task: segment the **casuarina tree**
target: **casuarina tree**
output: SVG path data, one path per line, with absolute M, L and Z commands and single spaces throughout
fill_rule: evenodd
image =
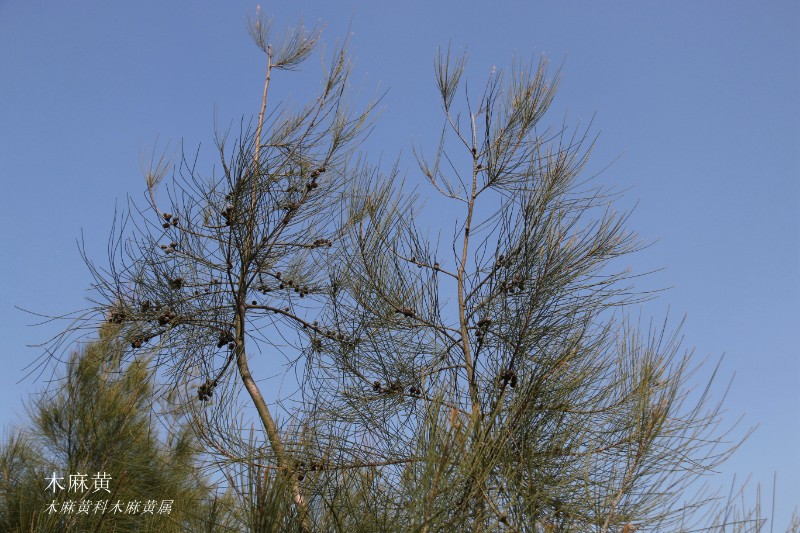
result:
M 419 173 L 429 187 L 407 191 L 396 167 L 387 172 L 354 155 L 371 123 L 372 103 L 354 112 L 348 96 L 350 66 L 345 43 L 327 57 L 326 75 L 308 104 L 296 110 L 271 103 L 272 86 L 314 54 L 320 31 L 295 28 L 276 38 L 268 20 L 258 16 L 249 27 L 266 65 L 260 106 L 252 123 L 217 137 L 219 170 L 203 171 L 187 156 L 176 163 L 155 156 L 147 174 L 146 205 L 132 204 L 112 233 L 110 261 L 101 267 L 86 258 L 95 276 L 93 307 L 70 331 L 95 326 L 100 315 L 126 339 L 129 356 L 147 352 L 150 364 L 171 379 L 171 400 L 192 409 L 193 427 L 240 500 L 242 527 L 252 531 L 580 531 L 689 530 L 712 499 L 688 491 L 736 448 L 720 427 L 719 405 L 686 385 L 694 368 L 677 332 L 629 319 L 625 307 L 647 297 L 635 290 L 624 259 L 641 246 L 613 206 L 617 196 L 583 174 L 593 140 L 584 130 L 546 125 L 546 113 L 556 93 L 559 76 L 544 62 L 515 65 L 509 74 L 494 71 L 478 94 L 464 89 L 465 58 L 441 52 L 434 65 L 444 127 L 439 145 L 416 151 Z M 436 229 L 422 222 L 424 189 L 451 220 Z
M 136 359 L 124 364 L 119 357 L 125 349 L 114 334 L 115 326 L 102 326 L 100 336 L 72 353 L 61 378 L 51 381 L 51 386 L 29 405 L 30 422 L 12 431 L 0 448 L 0 521 L 3 531 L 198 531 L 210 523 L 220 532 L 227 519 L 233 525 L 232 514 L 224 496 L 214 497 L 212 485 L 201 470 L 200 450 L 185 418 L 154 399 L 154 381 L 146 360 Z M 170 424 L 164 428 L 158 424 L 159 420 Z

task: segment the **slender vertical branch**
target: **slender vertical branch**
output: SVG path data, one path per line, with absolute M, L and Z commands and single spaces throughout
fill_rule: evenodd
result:
M 471 225 L 475 206 L 477 186 L 477 163 L 478 159 L 477 141 L 473 137 L 472 154 L 472 180 L 467 201 L 467 214 L 464 229 L 464 236 L 462 242 L 461 256 L 457 273 L 458 310 L 461 333 L 461 340 L 464 357 L 471 402 L 472 422 L 476 430 L 480 423 L 481 412 L 474 367 L 469 338 L 467 312 L 465 297 L 466 290 L 465 285 L 465 273 L 467 268 Z M 474 115 L 471 115 L 472 125 L 474 134 Z

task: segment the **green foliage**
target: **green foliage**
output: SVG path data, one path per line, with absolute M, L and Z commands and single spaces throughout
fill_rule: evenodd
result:
M 209 530 L 219 527 L 199 517 L 216 515 L 237 531 L 437 532 L 442 531 L 598 532 L 669 531 L 710 530 L 759 531 L 765 522 L 759 512 L 738 514 L 695 487 L 733 452 L 740 441 L 721 428 L 720 406 L 707 392 L 692 393 L 694 364 L 677 331 L 633 323 L 624 307 L 650 297 L 636 292 L 623 260 L 641 246 L 613 205 L 619 197 L 583 175 L 592 144 L 587 132 L 543 123 L 560 78 L 543 62 L 516 67 L 508 77 L 493 72 L 481 93 L 460 98 L 467 59 L 441 54 L 434 67 L 445 122 L 442 140 L 429 157 L 418 155 L 419 169 L 453 222 L 434 229 L 454 237 L 442 245 L 418 219 L 420 191 L 407 192 L 394 169 L 386 175 L 352 156 L 370 125 L 372 105 L 351 114 L 346 100 L 350 67 L 345 46 L 335 50 L 316 97 L 297 111 L 267 104 L 273 75 L 298 69 L 319 43 L 319 31 L 295 28 L 276 41 L 266 18 L 251 22 L 251 35 L 267 58 L 263 94 L 255 127 L 217 137 L 221 171 L 204 174 L 185 156 L 170 179 L 170 163 L 155 156 L 147 175 L 148 206 L 133 208 L 113 230 L 108 268 L 88 263 L 95 277 L 95 308 L 72 329 L 95 328 L 100 316 L 113 331 L 71 363 L 63 392 L 38 406 L 36 439 L 12 438 L 4 454 L 10 479 L 26 482 L 46 465 L 112 471 L 120 493 L 174 498 L 178 506 L 168 527 Z M 170 423 L 170 441 L 162 447 L 147 415 L 152 391 L 147 378 L 154 368 L 172 379 L 172 399 L 183 407 L 188 424 Z M 204 483 L 193 476 L 191 428 L 223 472 L 229 493 L 199 510 L 188 503 L 208 500 Z M 254 376 L 254 359 L 285 356 L 284 365 L 268 360 L 269 373 L 298 376 L 297 390 L 266 399 L 264 376 Z M 37 517 L 9 491 L 4 512 L 31 521 Z
M 100 337 L 73 354 L 67 364 L 64 377 L 30 406 L 31 426 L 12 433 L 0 452 L 2 471 L 0 509 L 0 526 L 3 531 L 186 531 L 207 523 L 213 502 L 208 481 L 201 476 L 198 466 L 198 450 L 189 425 L 156 405 L 153 380 L 145 360 L 136 360 L 126 365 L 120 365 L 121 342 L 111 325 L 100 332 Z M 114 503 L 138 501 L 143 505 L 148 500 L 173 500 L 170 514 L 110 513 Z M 86 474 L 87 488 L 69 491 L 69 475 Z M 97 487 L 91 479 L 98 473 L 109 474 L 108 492 Z M 48 480 L 55 473 L 65 490 L 48 489 Z M 87 514 L 76 513 L 81 500 L 94 502 Z M 107 499 L 107 513 L 95 513 L 94 504 Z M 75 512 L 59 513 L 67 501 L 75 501 Z M 167 421 L 167 427 L 159 429 L 158 420 Z M 53 503 L 58 512 L 46 512 Z

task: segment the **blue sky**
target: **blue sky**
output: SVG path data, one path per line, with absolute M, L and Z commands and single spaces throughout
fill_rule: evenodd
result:
M 644 309 L 657 316 L 687 317 L 684 335 L 698 358 L 714 361 L 724 352 L 721 385 L 736 374 L 726 406 L 729 423 L 743 416 L 742 428 L 759 424 L 757 432 L 722 470 L 722 485 L 735 473 L 769 485 L 777 471 L 779 526 L 800 501 L 800 338 L 800 103 L 800 5 L 797 1 L 545 2 L 414 2 L 298 1 L 263 4 L 278 25 L 326 21 L 325 39 L 331 43 L 351 32 L 356 84 L 365 98 L 386 91 L 376 129 L 364 147 L 373 159 L 394 160 L 400 153 L 403 171 L 413 179 L 412 142 L 433 149 L 442 123 L 432 67 L 437 47 L 449 45 L 469 53 L 469 81 L 480 87 L 493 66 L 500 68 L 544 54 L 562 68 L 563 80 L 548 120 L 589 123 L 601 134 L 588 171 L 597 171 L 614 162 L 598 179 L 627 192 L 622 207 L 638 205 L 628 225 L 653 245 L 629 260 L 638 272 L 664 268 L 642 281 L 642 288 L 672 287 Z M 254 12 L 254 1 L 31 2 L 0 0 L 0 172 L 4 198 L 0 215 L 3 249 L 0 300 L 0 422 L 6 425 L 20 418 L 23 398 L 42 383 L 23 379 L 23 367 L 40 353 L 25 346 L 44 339 L 54 328 L 26 326 L 35 320 L 15 305 L 51 314 L 81 307 L 90 279 L 75 246 L 82 231 L 90 253 L 102 259 L 115 205 L 144 192 L 139 153 L 159 141 L 213 150 L 214 117 L 222 126 L 257 112 L 263 62 L 244 29 L 245 16 Z M 275 78 L 276 92 L 301 102 L 304 86 L 318 80 L 318 63 L 311 62 L 301 74 Z

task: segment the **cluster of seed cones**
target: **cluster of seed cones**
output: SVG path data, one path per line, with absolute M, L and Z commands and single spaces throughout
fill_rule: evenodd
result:
M 500 374 L 500 378 L 503 384 L 509 384 L 512 389 L 516 387 L 518 382 L 518 378 L 516 372 L 511 369 L 507 369 Z
M 221 348 L 227 344 L 232 350 L 235 346 L 235 340 L 234 336 L 231 332 L 225 331 L 220 331 L 219 338 L 217 344 L 217 348 Z
M 171 226 L 178 227 L 178 217 L 173 215 L 172 213 L 166 212 L 161 215 L 165 221 L 162 225 L 163 229 L 167 229 Z
M 216 381 L 207 381 L 198 387 L 198 399 L 203 402 L 210 400 L 213 394 L 213 390 L 216 385 Z
M 395 310 L 395 314 L 401 314 L 405 316 L 406 317 L 414 317 L 415 315 L 415 310 L 409 307 L 403 307 Z

